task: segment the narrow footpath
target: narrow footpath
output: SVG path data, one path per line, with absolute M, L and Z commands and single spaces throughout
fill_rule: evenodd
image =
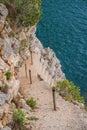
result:
M 73 104 L 66 101 L 57 93 L 56 94 L 56 105 L 57 109 L 55 112 L 53 109 L 52 89 L 49 85 L 38 77 L 38 79 L 35 75 L 35 71 L 33 65 L 30 64 L 30 60 L 28 60 L 26 61 L 27 69 L 28 70 L 30 70 L 29 69 L 31 70 L 32 78 L 32 84 L 30 84 L 29 78 L 26 78 L 25 69 L 25 65 L 24 65 L 20 68 L 20 72 L 19 74 L 21 83 L 21 87 L 20 90 L 22 94 L 25 99 L 26 100 L 32 97 L 36 100 L 37 104 L 35 109 L 32 113 L 32 116 L 34 116 L 38 118 L 38 120 L 34 121 L 32 121 L 35 127 L 35 129 L 30 129 L 33 130 L 87 130 L 87 112 L 86 114 L 85 110 L 79 108 L 81 107 L 78 106 Z M 27 71 L 27 76 L 28 74 L 28 72 L 29 71 Z

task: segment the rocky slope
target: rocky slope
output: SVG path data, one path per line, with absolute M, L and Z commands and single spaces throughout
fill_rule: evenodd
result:
M 27 121 L 32 123 L 32 130 L 87 130 L 87 113 L 84 108 L 84 105 L 80 103 L 73 103 L 63 100 L 65 99 L 61 97 L 58 92 L 55 93 L 56 105 L 56 111 L 54 111 L 53 106 L 53 102 L 52 89 L 50 85 L 39 77 L 36 77 L 35 73 L 36 73 L 35 67 L 33 63 L 31 66 L 31 59 L 29 58 L 26 62 L 27 70 L 31 69 L 32 84 L 30 84 L 29 75 L 26 79 L 25 68 L 24 70 L 25 66 L 23 64 L 21 68 L 20 67 L 19 75 L 21 83 L 20 91 L 23 96 L 25 100 L 30 99 L 32 96 L 36 101 L 36 106 L 34 110 L 29 114 L 31 118 L 32 116 L 35 117 L 39 120 L 32 119 L 34 120 L 29 120 Z M 34 54 L 33 57 L 34 60 L 36 58 L 34 58 L 36 54 Z M 29 128 L 29 125 L 26 127 Z M 46 76 L 46 73 L 45 74 Z
M 33 78 L 32 80 L 33 82 L 30 86 L 29 82 L 29 79 L 22 77 L 21 80 L 21 91 L 23 95 L 26 100 L 32 97 L 35 99 L 36 99 L 37 105 L 36 103 L 36 108 L 34 110 L 31 114 L 31 115 L 39 119 L 35 121 L 36 120 L 31 121 L 33 125 L 32 130 L 87 130 L 87 113 L 82 107 L 78 105 L 74 105 L 74 104 L 64 100 L 56 91 L 56 111 L 53 110 L 53 105 L 52 90 L 50 86 L 45 82 L 42 79 L 41 81 L 37 78 L 31 77 Z M 37 89 L 38 87 L 38 91 Z
M 18 28 L 17 30 L 13 30 L 10 26 L 10 22 L 7 22 L 8 11 L 4 5 L 0 3 L 0 130 L 10 130 L 12 129 L 6 126 L 7 125 L 12 122 L 13 117 L 12 117 L 14 109 L 18 107 L 22 109 L 26 115 L 27 116 L 29 116 L 33 114 L 29 111 L 31 110 L 27 104 L 26 103 L 26 99 L 33 95 L 38 99 L 39 105 L 40 108 L 35 112 L 33 113 L 38 116 L 42 119 L 40 120 L 36 123 L 36 125 L 33 130 L 35 129 L 40 130 L 52 129 L 59 130 L 57 129 L 63 130 L 67 129 L 82 130 L 86 130 L 87 128 L 87 114 L 83 108 L 82 104 L 73 106 L 75 105 L 74 104 L 66 102 L 58 95 L 57 103 L 58 107 L 58 112 L 56 113 L 50 110 L 52 109 L 47 109 L 48 107 L 52 107 L 49 103 L 49 101 L 52 105 L 51 94 L 51 88 L 57 81 L 62 80 L 66 77 L 65 76 L 61 69 L 61 65 L 54 52 L 49 48 L 43 48 L 42 44 L 40 42 L 36 37 L 35 33 L 36 29 L 36 27 L 34 26 L 30 28 Z M 35 78 L 33 84 L 27 87 L 27 84 L 25 84 L 29 81 L 24 79 L 25 75 L 25 68 L 22 67 L 26 65 L 25 64 L 27 65 L 27 75 L 30 68 L 32 72 L 32 78 Z M 31 62 L 32 66 L 28 63 L 26 61 L 28 60 L 32 61 Z M 24 94 L 25 99 L 20 93 L 19 90 L 21 90 L 21 93 Z M 61 121 L 58 117 L 57 114 L 58 114 L 61 119 Z M 69 115 L 67 110 L 69 107 Z M 28 130 L 31 129 L 28 125 Z M 34 87 L 32 88 L 28 88 L 32 86 Z M 73 120 L 74 119 L 74 123 L 72 124 Z M 22 81 L 20 77 L 24 78 L 22 79 Z M 42 124 L 40 127 L 38 125 Z M 50 93 L 50 97 L 49 95 L 48 93 Z M 66 124 L 62 124 L 62 122 L 64 123 Z M 75 124 L 77 125 L 79 126 L 75 126 Z M 75 121 L 76 118 L 77 121 Z M 57 124 L 60 123 L 60 125 Z M 38 91 L 36 90 L 39 89 Z M 47 104 L 44 103 L 46 102 Z M 72 116 L 73 118 L 70 117 Z M 81 123 L 80 125 L 78 124 Z
M 30 28 L 22 28 L 15 31 L 10 27 L 10 23 L 7 22 L 8 11 L 5 6 L 6 5 L 0 4 L 0 128 L 2 128 L 7 125 L 12 118 L 12 113 L 13 111 L 16 107 L 14 103 L 11 101 L 15 100 L 19 93 L 20 81 L 18 76 L 19 68 L 21 67 L 25 60 L 29 58 L 32 54 L 36 54 L 36 62 L 34 62 L 34 64 L 37 74 L 52 86 L 53 85 L 57 82 L 56 81 L 64 79 L 65 77 L 62 71 L 61 70 L 61 66 L 59 61 L 56 57 L 54 52 L 49 48 L 44 49 L 42 45 L 40 42 L 36 37 L 35 35 L 36 27 L 34 26 Z M 47 77 L 46 77 L 44 73 L 46 73 Z M 9 130 L 9 128 L 6 128 L 6 130 L 8 129 Z M 38 71 L 38 67 L 40 68 Z M 10 73 L 10 77 L 8 77 L 9 75 Z M 49 77 L 49 81 L 48 79 Z

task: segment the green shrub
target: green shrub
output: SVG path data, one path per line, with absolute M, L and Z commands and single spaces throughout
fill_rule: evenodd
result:
M 35 25 L 37 23 L 38 23 L 39 20 L 41 15 L 41 0 L 0 0 L 0 2 L 4 3 L 6 6 L 8 10 L 9 14 L 8 15 L 9 20 L 10 18 L 10 22 L 12 26 L 16 25 L 17 26 L 22 26 L 27 27 Z
M 36 100 L 35 100 L 32 98 L 27 100 L 27 104 L 33 109 L 35 108 L 36 104 Z
M 24 53 L 25 49 L 24 47 L 20 47 L 19 50 L 20 55 L 22 53 Z
M 31 120 L 36 120 L 34 121 L 38 120 L 38 118 L 34 116 L 32 116 L 28 119 Z
M 66 95 L 64 99 L 67 101 L 72 102 L 72 99 L 70 95 L 67 96 Z
M 12 26 L 12 21 L 10 17 L 7 17 L 6 19 L 9 25 Z
M 16 109 L 13 113 L 13 121 L 11 125 L 12 130 L 26 130 L 26 120 L 25 115 L 21 109 Z
M 56 85 L 56 89 L 59 93 L 60 95 L 64 97 L 64 99 L 65 99 L 71 102 L 73 100 L 75 100 L 79 102 L 79 103 L 83 103 L 84 105 L 85 101 L 84 103 L 84 99 L 81 95 L 80 92 L 80 88 L 74 85 L 73 82 L 71 82 L 66 79 L 62 81 L 59 81 Z
M 27 46 L 27 42 L 25 38 L 24 40 L 22 40 L 19 48 L 19 52 L 20 54 L 24 52 Z
M 7 79 L 8 81 L 10 79 L 12 74 L 10 74 L 12 73 L 8 71 L 8 73 L 7 71 L 5 75 Z
M 14 121 L 22 124 L 23 126 L 26 122 L 25 115 L 21 109 L 16 109 L 13 114 Z

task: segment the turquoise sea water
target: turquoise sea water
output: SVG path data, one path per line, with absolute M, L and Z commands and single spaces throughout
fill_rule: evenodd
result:
M 82 95 L 84 95 L 87 102 L 87 1 L 85 0 L 42 0 L 43 15 L 41 20 L 39 23 L 36 34 L 45 47 L 51 47 L 55 52 L 57 56 L 60 60 L 62 65 L 62 69 L 68 79 L 74 82 L 75 85 L 80 86 Z

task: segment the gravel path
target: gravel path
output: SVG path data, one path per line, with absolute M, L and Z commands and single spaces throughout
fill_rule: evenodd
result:
M 87 112 L 85 112 L 85 110 L 79 108 L 79 106 L 73 104 L 66 101 L 60 96 L 56 92 L 56 101 L 57 111 L 54 111 L 53 108 L 52 92 L 51 88 L 48 84 L 43 81 L 39 81 L 41 80 L 37 78 L 33 75 L 34 74 L 34 70 L 33 66 L 29 66 L 30 70 L 31 68 L 33 80 L 33 84 L 31 86 L 29 83 L 29 79 L 27 79 L 21 76 L 21 91 L 25 99 L 28 99 L 32 97 L 35 99 L 36 99 L 37 103 L 36 109 L 32 112 L 32 115 L 37 117 L 39 119 L 36 121 L 32 121 L 35 127 L 35 129 L 30 129 L 33 130 L 87 130 Z M 21 68 L 22 72 L 24 75 L 24 71 L 23 73 L 24 68 Z M 20 75 L 22 75 L 21 73 Z

